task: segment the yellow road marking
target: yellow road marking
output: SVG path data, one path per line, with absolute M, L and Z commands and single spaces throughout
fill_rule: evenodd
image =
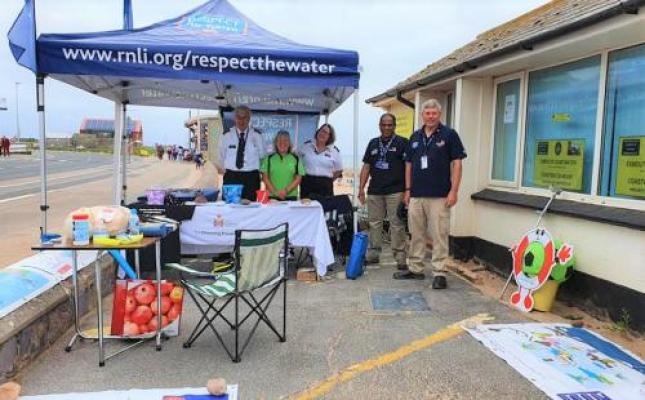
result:
M 361 374 L 382 366 L 396 362 L 414 353 L 427 348 L 433 345 L 447 340 L 459 335 L 464 332 L 464 327 L 472 327 L 485 321 L 494 319 L 487 314 L 478 314 L 478 315 L 465 319 L 444 328 L 422 339 L 416 340 L 393 351 L 372 359 L 366 360 L 350 366 L 341 371 L 318 383 L 306 390 L 292 397 L 294 400 L 312 400 L 322 396 L 328 393 L 336 386 L 341 383 L 348 381 Z

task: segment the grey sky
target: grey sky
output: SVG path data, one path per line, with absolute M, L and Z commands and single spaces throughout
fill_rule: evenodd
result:
M 377 134 L 377 121 L 380 111 L 365 104 L 364 99 L 377 94 L 474 38 L 478 34 L 543 4 L 545 0 L 316 0 L 228 0 L 240 11 L 267 29 L 301 43 L 358 51 L 363 70 L 360 86 L 360 153 L 369 138 Z M 3 6 L 0 12 L 0 29 L 2 40 L 0 47 L 0 98 L 6 98 L 9 111 L 0 111 L 0 134 L 14 135 L 16 128 L 15 99 L 15 82 L 19 81 L 19 109 L 22 137 L 37 137 L 37 118 L 35 110 L 35 79 L 29 71 L 17 65 L 9 51 L 6 34 L 23 4 L 23 0 L 2 0 Z M 39 33 L 87 32 L 120 29 L 122 22 L 122 0 L 36 0 L 37 26 Z M 46 85 L 47 131 L 56 134 L 71 134 L 77 130 L 83 117 L 113 118 L 113 103 L 56 81 L 48 80 Z M 187 110 L 133 106 L 129 115 L 143 121 L 145 142 L 152 145 L 156 142 L 185 144 L 186 136 L 182 123 L 187 116 Z M 135 27 L 141 27 L 177 16 L 205 2 L 205 0 L 132 0 Z M 337 144 L 344 154 L 352 154 L 352 103 L 351 98 L 329 118 L 339 136 Z

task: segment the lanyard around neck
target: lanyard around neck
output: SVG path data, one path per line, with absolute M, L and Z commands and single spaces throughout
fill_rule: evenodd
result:
M 389 150 L 393 142 L 394 138 L 394 136 L 392 136 L 389 140 L 385 146 L 382 141 L 379 137 L 379 159 L 381 160 L 385 160 L 387 153 Z

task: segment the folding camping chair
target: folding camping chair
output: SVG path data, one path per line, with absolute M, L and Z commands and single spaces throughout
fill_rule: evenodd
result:
M 201 312 L 201 318 L 184 344 L 184 348 L 190 348 L 195 340 L 209 327 L 234 363 L 239 362 L 243 353 L 254 334 L 260 322 L 264 322 L 278 337 L 280 342 L 286 342 L 286 280 L 285 275 L 288 252 L 288 223 L 266 230 L 236 230 L 234 256 L 230 270 L 218 273 L 202 272 L 174 263 L 165 265 L 180 272 L 182 284 Z M 283 287 L 283 305 L 282 334 L 270 320 L 266 312 L 281 286 Z M 226 325 L 235 332 L 235 343 L 233 351 L 225 342 L 214 324 L 219 317 Z M 240 346 L 240 327 L 254 315 L 257 317 L 244 343 Z M 232 302 L 234 306 L 233 322 L 224 315 L 224 311 Z M 240 316 L 240 300 L 251 308 L 245 316 Z M 269 287 L 269 291 L 258 300 L 253 291 Z

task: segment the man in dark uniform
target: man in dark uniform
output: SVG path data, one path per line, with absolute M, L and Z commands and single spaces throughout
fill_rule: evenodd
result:
M 243 184 L 242 198 L 254 201 L 256 200 L 256 191 L 260 189 L 260 160 L 266 156 L 266 150 L 261 133 L 249 125 L 251 116 L 250 108 L 243 106 L 239 106 L 234 111 L 235 126 L 223 135 L 219 144 L 219 168 L 224 172 L 223 184 Z
M 364 188 L 370 176 L 367 201 L 369 225 L 369 246 L 366 257 L 367 263 L 378 263 L 382 244 L 382 238 L 383 220 L 387 217 L 390 229 L 391 249 L 398 268 L 406 271 L 406 238 L 405 227 L 397 215 L 397 209 L 402 201 L 405 187 L 405 153 L 408 143 L 406 139 L 395 134 L 396 119 L 393 114 L 386 113 L 381 116 L 379 124 L 381 135 L 370 140 L 363 158 L 363 166 L 361 170 L 358 197 L 363 205 L 366 199 Z
M 426 250 L 426 233 L 429 228 L 433 242 L 432 263 L 434 279 L 432 285 L 432 289 L 443 289 L 447 287 L 446 276 L 446 263 L 449 253 L 448 243 L 450 227 L 450 210 L 457 202 L 457 195 L 461 181 L 462 161 L 467 155 L 456 131 L 440 123 L 441 113 L 441 104 L 434 98 L 423 103 L 422 112 L 423 127 L 412 134 L 406 153 L 406 191 L 404 195 L 404 203 L 409 204 L 408 223 L 411 235 L 408 264 L 409 270 L 395 273 L 394 279 L 424 279 L 424 262 Z

